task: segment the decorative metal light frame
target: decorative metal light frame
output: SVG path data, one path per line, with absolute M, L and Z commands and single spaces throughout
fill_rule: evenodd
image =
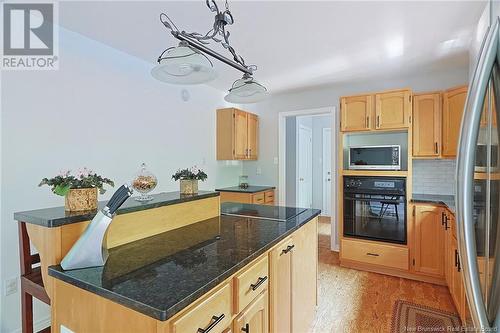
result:
M 225 28 L 234 23 L 234 19 L 229 9 L 229 5 L 227 0 L 225 2 L 225 9 L 221 11 L 215 0 L 205 0 L 207 6 L 215 15 L 214 23 L 212 27 L 207 33 L 203 34 L 195 32 L 187 32 L 179 29 L 166 13 L 160 13 L 160 22 L 167 28 L 176 39 L 180 40 L 182 45 L 189 45 L 194 51 L 198 51 L 203 55 L 208 55 L 242 72 L 244 78 L 253 78 L 253 74 L 257 69 L 257 65 L 247 65 L 243 57 L 237 53 L 235 49 L 231 45 L 229 40 L 230 32 Z M 208 47 L 211 42 L 219 43 L 232 54 L 232 59 L 231 59 Z M 162 52 L 158 59 L 158 63 L 168 58 L 162 56 L 172 48 L 169 48 Z M 252 81 L 260 86 L 267 92 L 266 88 L 255 81 Z M 231 93 L 235 86 L 229 90 Z

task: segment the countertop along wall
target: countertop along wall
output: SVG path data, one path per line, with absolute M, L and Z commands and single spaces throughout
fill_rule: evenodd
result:
M 2 72 L 1 108 L 2 157 L 1 170 L 2 183 L 1 196 L 1 303 L 0 332 L 20 332 L 20 293 L 4 296 L 3 287 L 6 279 L 19 277 L 17 225 L 13 219 L 13 212 L 31 209 L 63 205 L 63 199 L 51 193 L 49 187 L 37 188 L 39 181 L 44 177 L 55 175 L 62 169 L 86 166 L 114 180 L 117 185 L 130 181 L 143 161 L 158 178 L 159 182 L 155 192 L 178 190 L 179 184 L 170 179 L 177 168 L 198 165 L 208 173 L 208 180 L 200 185 L 200 190 L 236 185 L 242 169 L 241 162 L 215 161 L 215 109 L 228 106 L 223 99 L 224 93 L 205 85 L 184 87 L 190 92 L 190 101 L 184 102 L 181 98 L 182 86 L 169 85 L 152 79 L 150 72 L 157 54 L 151 57 L 151 64 L 78 34 L 60 28 L 60 69 L 56 71 L 30 71 Z M 40 303 L 35 306 L 35 325 L 45 324 L 49 317 L 48 307 Z M 100 199 L 108 199 L 114 190 L 110 189 Z

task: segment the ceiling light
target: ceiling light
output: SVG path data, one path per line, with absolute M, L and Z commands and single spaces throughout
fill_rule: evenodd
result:
M 231 89 L 229 89 L 229 93 L 224 97 L 225 101 L 232 103 L 242 103 L 240 104 L 253 103 L 258 102 L 264 100 L 268 95 L 267 89 L 262 85 L 257 82 L 248 74 L 244 74 L 243 78 L 236 80 L 233 84 Z
M 215 0 L 205 0 L 210 11 L 216 13 L 214 23 L 209 31 L 204 34 L 193 32 L 189 33 L 183 30 L 181 31 L 165 13 L 160 13 L 160 21 L 168 29 L 175 38 L 181 41 L 178 47 L 172 47 L 165 50 L 158 59 L 158 65 L 153 68 L 151 72 L 152 76 L 161 81 L 180 84 L 194 84 L 208 82 L 216 77 L 212 64 L 206 55 L 210 56 L 244 73 L 243 79 L 235 81 L 226 98 L 227 102 L 244 99 L 246 103 L 261 100 L 267 95 L 267 88 L 253 80 L 252 76 L 257 67 L 253 65 L 247 65 L 243 59 L 230 44 L 229 38 L 230 34 L 225 28 L 234 23 L 234 19 L 229 9 L 228 0 L 225 1 L 225 10 L 220 10 Z M 208 47 L 211 42 L 219 43 L 230 52 L 232 59 L 226 57 Z
M 389 58 L 393 58 L 401 56 L 404 54 L 404 44 L 403 37 L 399 36 L 397 37 L 392 39 L 386 42 L 385 46 L 387 54 Z
M 160 56 L 158 60 L 158 65 L 154 67 L 151 71 L 152 76 L 157 79 L 164 82 L 178 84 L 198 84 L 207 82 L 212 80 L 217 76 L 212 63 L 205 55 L 189 46 L 186 42 L 180 42 L 178 47 L 172 47 L 165 50 Z

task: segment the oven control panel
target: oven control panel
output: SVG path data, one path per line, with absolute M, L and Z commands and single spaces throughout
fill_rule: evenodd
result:
M 390 193 L 405 194 L 406 190 L 406 178 L 402 177 L 381 177 L 359 176 L 344 176 L 344 190 L 348 192 L 354 192 L 361 191 L 373 193 Z

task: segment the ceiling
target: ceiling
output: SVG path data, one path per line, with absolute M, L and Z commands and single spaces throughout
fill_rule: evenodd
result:
M 255 64 L 259 67 L 254 77 L 274 92 L 305 88 L 313 86 L 398 74 L 403 71 L 407 73 L 438 70 L 451 70 L 467 66 L 468 58 L 467 51 L 472 32 L 486 4 L 482 1 L 366 1 L 233 1 L 229 4 L 236 23 L 229 27 L 231 44 L 244 58 L 247 64 Z M 181 30 L 205 33 L 213 23 L 213 16 L 203 0 L 195 1 L 97 1 L 60 2 L 60 24 L 64 27 L 154 64 L 160 53 L 166 48 L 176 44 L 175 40 L 159 21 L 159 13 L 166 12 Z M 227 90 L 233 81 L 241 77 L 241 72 L 214 60 L 219 75 L 217 79 L 209 84 L 221 90 Z M 216 49 L 223 53 L 228 52 L 217 44 Z

